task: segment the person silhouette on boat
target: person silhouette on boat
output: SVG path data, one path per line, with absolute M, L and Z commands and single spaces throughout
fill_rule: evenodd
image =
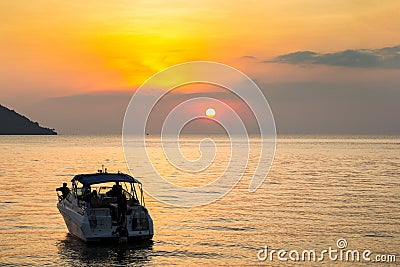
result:
M 101 203 L 100 199 L 97 193 L 97 190 L 93 190 L 89 197 L 90 207 L 95 208 L 100 207 Z
M 125 194 L 123 193 L 122 186 L 118 186 L 116 195 L 117 199 L 118 215 L 118 220 L 119 224 L 123 224 L 125 220 L 125 216 L 127 209 L 127 200 Z
M 117 181 L 113 186 L 111 190 L 106 193 L 107 196 L 110 197 L 117 197 L 120 191 L 122 192 L 122 186 L 118 184 L 120 183 Z
M 70 189 L 67 187 L 67 183 L 63 183 L 63 186 L 56 189 L 56 191 L 60 191 L 62 194 L 62 199 L 65 199 L 68 195 L 70 193 Z

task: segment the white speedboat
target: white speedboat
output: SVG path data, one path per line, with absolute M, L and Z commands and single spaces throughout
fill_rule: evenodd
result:
M 142 185 L 138 180 L 129 175 L 122 173 L 108 173 L 100 170 L 98 173 L 76 175 L 71 181 L 73 186 L 69 189 L 66 183 L 56 191 L 62 191 L 62 195 L 58 194 L 59 199 L 57 206 L 64 219 L 67 227 L 70 233 L 75 236 L 86 242 L 99 241 L 107 239 L 114 239 L 120 242 L 137 239 L 152 239 L 154 232 L 152 219 L 148 211 L 145 206 Z

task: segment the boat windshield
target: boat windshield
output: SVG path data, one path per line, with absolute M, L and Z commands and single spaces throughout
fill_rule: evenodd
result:
M 117 201 L 117 192 L 122 192 L 126 199 L 129 206 L 138 205 L 145 205 L 144 201 L 142 188 L 140 183 L 120 182 L 109 182 L 86 185 L 80 183 L 76 181 L 74 188 L 77 198 L 83 205 L 85 201 L 86 202 L 92 202 L 94 198 L 97 200 L 100 206 L 108 205 L 109 203 L 113 203 Z M 118 190 L 118 186 L 121 190 Z
M 91 185 L 91 191 L 96 190 L 97 193 L 100 198 L 105 197 L 112 197 L 115 189 L 116 183 L 112 183 L 111 182 L 107 183 L 97 184 Z M 119 183 L 119 184 L 122 188 L 122 192 L 128 200 L 133 199 L 131 198 L 138 199 L 136 192 L 136 188 L 129 183 Z

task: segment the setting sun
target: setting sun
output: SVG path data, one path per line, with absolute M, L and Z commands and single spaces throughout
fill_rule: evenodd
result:
M 205 114 L 206 114 L 207 117 L 212 118 L 214 117 L 216 113 L 214 109 L 212 108 L 208 108 L 210 109 L 207 109 Z

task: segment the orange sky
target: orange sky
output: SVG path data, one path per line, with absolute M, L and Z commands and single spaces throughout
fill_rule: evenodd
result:
M 15 0 L 0 2 L 0 16 L 2 20 L 0 27 L 0 83 L 1 97 L 6 98 L 14 95 L 59 96 L 91 91 L 127 88 L 137 86 L 154 73 L 174 64 L 192 60 L 211 60 L 230 64 L 248 73 L 257 73 L 257 67 L 246 64 L 240 58 L 246 55 L 256 56 L 262 59 L 300 50 L 311 50 L 321 52 L 336 51 L 353 48 L 377 48 L 400 44 L 398 16 L 400 2 L 396 0 L 376 1 L 367 0 L 351 1 L 347 0 L 327 1 L 302 0 L 278 1 L 234 1 L 234 5 L 224 1 L 92 1 Z

